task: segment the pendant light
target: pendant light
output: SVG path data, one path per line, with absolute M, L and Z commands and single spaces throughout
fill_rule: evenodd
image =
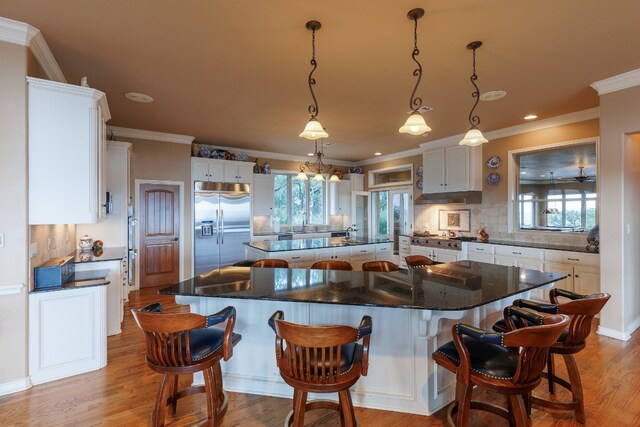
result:
M 584 166 L 579 166 L 579 175 L 573 178 L 580 183 L 582 183 L 589 180 L 590 178 L 589 176 L 585 175 L 583 170 L 584 168 Z
M 431 130 L 418 110 L 422 105 L 422 98 L 414 96 L 418 88 L 422 75 L 422 67 L 417 58 L 420 52 L 417 46 L 417 20 L 424 16 L 424 9 L 420 8 L 416 8 L 409 11 L 407 15 L 408 18 L 414 21 L 414 46 L 411 57 L 413 61 L 417 63 L 417 68 L 413 70 L 413 75 L 417 77 L 416 83 L 411 95 L 409 104 L 411 111 L 410 115 L 403 126 L 399 128 L 399 133 L 408 133 L 414 135 L 421 135 Z
M 475 41 L 468 44 L 467 48 L 473 50 L 473 72 L 470 78 L 470 80 L 475 89 L 471 96 L 475 98 L 475 102 L 469 114 L 469 122 L 471 127 L 464 137 L 459 143 L 459 145 L 476 146 L 489 142 L 482 134 L 478 127 L 480 120 L 479 116 L 473 114 L 476 107 L 479 101 L 480 94 L 479 89 L 476 83 L 477 78 L 476 69 L 476 49 L 482 46 L 482 41 Z
M 556 208 L 549 208 L 548 205 L 548 201 L 547 203 L 547 207 L 540 213 L 544 215 L 551 214 L 558 214 L 561 212 Z M 550 172 L 552 188 L 549 194 L 554 193 L 555 193 L 554 177 L 553 176 L 554 172 Z
M 323 127 L 317 119 L 318 111 L 318 105 L 316 97 L 313 90 L 313 86 L 316 84 L 316 80 L 312 77 L 317 67 L 317 62 L 315 58 L 315 32 L 321 28 L 320 22 L 312 20 L 306 23 L 306 28 L 312 31 L 312 58 L 310 62 L 312 69 L 308 77 L 308 83 L 313 101 L 313 105 L 309 105 L 308 110 L 311 116 L 303 131 L 299 136 L 311 140 L 315 140 L 319 138 L 326 138 L 328 136 Z
M 307 161 L 300 165 L 300 169 L 298 175 L 295 177 L 299 180 L 307 180 L 309 179 L 305 171 L 308 170 L 314 174 L 313 180 L 316 181 L 324 182 L 325 180 L 324 174 L 329 172 L 333 167 L 331 164 L 325 165 L 322 160 L 324 156 L 323 150 L 324 144 L 323 140 L 317 141 L 316 139 L 315 144 L 314 154 L 316 158 L 314 163 Z M 339 182 L 340 180 L 337 174 L 334 171 L 329 180 L 331 182 Z

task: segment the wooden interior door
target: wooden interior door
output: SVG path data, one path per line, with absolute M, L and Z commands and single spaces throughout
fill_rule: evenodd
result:
M 180 217 L 179 206 L 180 190 L 178 185 L 141 184 L 139 196 L 140 204 L 140 259 L 139 263 L 140 267 L 140 287 L 146 287 L 176 284 L 179 280 L 179 241 Z

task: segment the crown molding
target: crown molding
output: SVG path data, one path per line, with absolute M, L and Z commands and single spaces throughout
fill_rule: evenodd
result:
M 23 292 L 24 286 L 21 282 L 16 284 L 12 284 L 0 285 L 0 296 L 11 295 L 21 294 Z
M 363 166 L 375 164 L 393 160 L 400 159 L 417 155 L 421 155 L 424 150 L 418 147 L 419 148 L 415 148 L 399 152 L 386 155 L 378 156 L 361 161 L 355 162 L 359 166 Z
M 591 84 L 590 86 L 597 91 L 599 96 L 609 93 L 640 85 L 640 69 L 637 69 L 598 81 Z
M 490 144 L 492 140 L 554 127 L 579 122 L 600 118 L 600 110 L 598 106 L 593 108 L 579 111 L 533 122 L 485 132 L 484 136 L 488 139 Z M 455 145 L 463 138 L 464 134 L 460 134 L 420 144 L 420 147 L 426 149 L 439 148 L 445 146 Z
M 118 137 L 165 142 L 184 144 L 190 145 L 196 137 L 192 136 L 183 135 L 136 129 L 112 126 L 107 126 L 107 130 L 115 136 Z
M 59 82 L 66 83 L 66 80 L 59 66 L 40 31 L 28 24 L 0 17 L 0 40 L 9 43 L 21 45 L 29 48 L 47 75 L 50 79 Z
M 220 149 L 231 151 L 240 151 L 244 152 L 249 156 L 260 158 L 264 158 L 278 160 L 284 160 L 300 162 L 305 162 L 317 158 L 310 156 L 304 156 L 280 153 L 271 152 L 247 149 L 236 147 L 228 147 L 211 144 L 202 143 L 205 145 Z M 333 166 L 339 166 L 352 167 L 360 163 L 350 161 L 340 160 L 325 158 L 323 158 L 323 163 L 330 164 Z

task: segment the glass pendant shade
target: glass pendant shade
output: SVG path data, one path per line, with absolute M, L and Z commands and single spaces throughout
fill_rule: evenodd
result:
M 329 136 L 324 130 L 321 124 L 316 119 L 312 118 L 307 123 L 303 131 L 299 136 L 311 140 L 315 140 L 321 138 L 325 138 Z
M 336 174 L 332 174 L 329 180 L 329 182 L 340 182 L 340 180 Z
M 313 179 L 315 181 L 322 182 L 326 181 L 325 180 L 324 176 L 320 173 L 316 173 L 316 174 Z
M 301 180 L 308 180 L 308 176 L 302 171 L 300 171 L 297 176 L 296 179 Z
M 426 123 L 423 117 L 418 113 L 414 113 L 409 116 L 407 120 L 403 126 L 399 128 L 399 133 L 408 133 L 412 135 L 421 135 L 427 132 L 431 132 L 431 129 Z
M 466 133 L 464 137 L 459 143 L 459 145 L 476 146 L 483 144 L 489 141 L 485 138 L 480 130 L 476 128 L 472 128 Z

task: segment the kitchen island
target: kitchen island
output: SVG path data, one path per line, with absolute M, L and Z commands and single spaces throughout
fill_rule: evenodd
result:
M 223 366 L 225 388 L 232 391 L 286 397 L 292 397 L 292 389 L 281 380 L 275 361 L 274 336 L 266 321 L 276 310 L 283 310 L 287 321 L 306 324 L 336 324 L 357 325 L 363 315 L 370 315 L 374 321 L 371 339 L 369 375 L 360 379 L 353 388 L 352 394 L 355 405 L 359 406 L 419 414 L 432 414 L 454 398 L 455 378 L 432 361 L 431 354 L 437 347 L 451 338 L 451 326 L 459 321 L 488 329 L 502 314 L 502 309 L 517 297 L 527 297 L 530 291 L 562 279 L 563 275 L 469 261 L 461 261 L 420 269 L 383 273 L 313 270 L 305 269 L 270 269 L 239 267 L 224 267 L 163 289 L 159 293 L 175 295 L 177 304 L 190 304 L 192 313 L 211 314 L 229 305 L 237 308 L 236 331 L 244 337 L 234 352 L 233 358 Z
M 392 252 L 392 242 L 388 239 L 379 239 L 335 237 L 331 238 L 313 238 L 255 242 L 251 243 L 245 243 L 246 247 L 245 251 L 247 259 L 256 260 L 268 258 L 285 259 L 291 268 L 309 268 L 315 261 L 337 259 L 350 262 L 355 270 L 360 270 L 363 262 L 378 260 L 391 260 Z

